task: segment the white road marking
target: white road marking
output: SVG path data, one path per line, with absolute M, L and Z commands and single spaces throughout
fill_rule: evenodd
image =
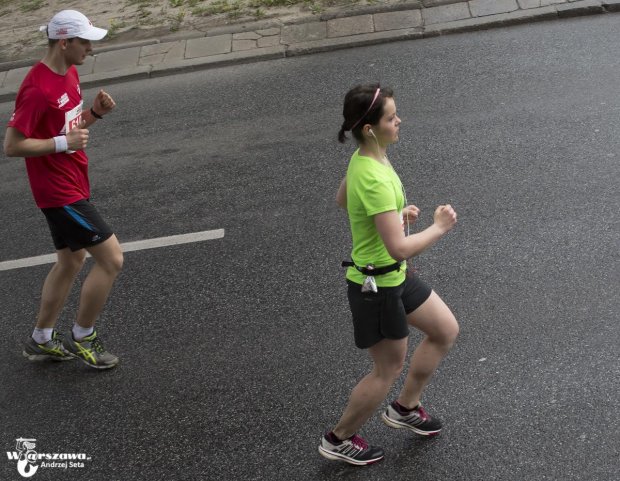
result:
M 123 252 L 135 251 L 169 246 L 224 238 L 224 229 L 213 230 L 163 237 L 125 243 L 121 245 Z M 51 254 L 1 262 L 0 263 L 0 271 L 3 271 L 52 263 L 56 262 L 56 254 Z M 91 257 L 88 253 L 86 257 Z

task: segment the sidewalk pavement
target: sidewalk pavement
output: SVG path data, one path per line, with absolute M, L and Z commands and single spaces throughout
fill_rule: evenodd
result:
M 620 0 L 405 0 L 399 4 L 358 7 L 340 12 L 301 18 L 292 23 L 276 20 L 260 21 L 247 24 L 213 28 L 206 33 L 200 32 L 182 38 L 173 36 L 98 49 L 78 68 L 82 87 L 90 87 L 128 80 L 143 79 L 189 71 L 226 65 L 287 57 L 400 40 L 426 38 L 451 33 L 492 28 L 535 21 L 620 11 Z M 0 102 L 13 101 L 23 78 L 35 60 L 0 63 Z

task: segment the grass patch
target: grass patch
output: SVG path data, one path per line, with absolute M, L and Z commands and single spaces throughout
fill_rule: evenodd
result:
M 32 32 L 26 38 L 22 40 L 22 45 L 26 47 L 32 47 L 38 45 L 47 45 L 47 39 L 42 39 L 40 33 L 38 32 Z
M 128 6 L 137 5 L 140 7 L 146 7 L 153 6 L 157 3 L 156 2 L 152 0 L 126 0 L 126 5 Z
M 222 14 L 226 14 L 231 18 L 236 18 L 241 15 L 243 8 L 243 3 L 239 0 L 233 0 L 231 3 L 227 0 L 217 0 L 210 5 L 195 7 L 192 11 L 193 16 L 206 16 Z
M 180 7 L 183 6 L 184 2 L 184 0 L 169 0 L 169 5 L 174 8 Z
M 141 27 L 157 26 L 162 25 L 165 21 L 166 20 L 161 18 L 155 17 L 146 17 L 144 18 L 139 20 L 138 22 L 138 26 Z
M 137 11 L 138 19 L 141 20 L 145 19 L 151 16 L 152 14 L 152 12 L 145 7 L 144 6 L 140 6 Z
M 137 25 L 141 27 L 155 26 L 160 25 L 164 23 L 166 19 L 163 17 L 157 15 L 153 15 L 153 13 L 146 4 L 140 4 L 136 12 L 137 18 Z
M 185 10 L 181 9 L 176 15 L 173 15 L 169 17 L 170 23 L 170 31 L 175 32 L 179 30 L 182 24 L 186 14 Z
M 227 12 L 227 16 L 232 19 L 235 19 L 241 17 L 243 13 L 243 8 L 241 7 L 237 8 L 234 8 L 230 10 Z
M 108 31 L 108 36 L 109 38 L 113 38 L 117 35 L 119 30 L 123 28 L 127 25 L 125 21 L 113 18 L 113 19 L 110 20 L 110 25 Z
M 259 8 L 263 7 L 270 8 L 268 7 L 288 6 L 292 6 L 296 4 L 302 3 L 303 0 L 250 0 L 248 6 L 252 8 Z
M 321 13 L 325 10 L 322 4 L 314 0 L 305 0 L 304 2 L 305 6 L 309 9 L 312 14 L 316 15 Z
M 25 0 L 20 6 L 20 10 L 25 13 L 35 11 L 41 8 L 46 5 L 46 1 L 44 0 Z
M 314 14 L 319 14 L 324 12 L 326 7 L 341 3 L 350 4 L 359 3 L 359 0 L 216 0 L 211 3 L 204 5 L 197 5 L 191 8 L 191 15 L 198 17 L 202 16 L 225 15 L 232 19 L 234 19 L 244 16 L 252 16 L 255 18 L 260 19 L 265 17 L 270 8 L 285 7 L 289 7 L 302 4 L 304 8 Z M 192 2 L 197 4 L 201 0 L 183 0 L 186 2 Z

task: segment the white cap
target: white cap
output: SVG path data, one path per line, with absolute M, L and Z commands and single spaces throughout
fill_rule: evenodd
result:
M 53 17 L 47 26 L 40 27 L 41 32 L 47 30 L 48 39 L 65 39 L 77 37 L 88 40 L 100 40 L 107 34 L 107 30 L 95 27 L 91 23 L 86 16 L 79 12 L 74 10 L 62 10 Z

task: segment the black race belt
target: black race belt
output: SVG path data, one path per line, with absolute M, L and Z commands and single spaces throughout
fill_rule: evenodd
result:
M 377 267 L 369 263 L 366 267 L 357 266 L 354 262 L 350 261 L 342 261 L 342 267 L 353 267 L 357 270 L 363 274 L 367 276 L 373 276 L 384 275 L 391 272 L 400 270 L 402 262 L 397 262 L 393 264 L 387 266 Z

